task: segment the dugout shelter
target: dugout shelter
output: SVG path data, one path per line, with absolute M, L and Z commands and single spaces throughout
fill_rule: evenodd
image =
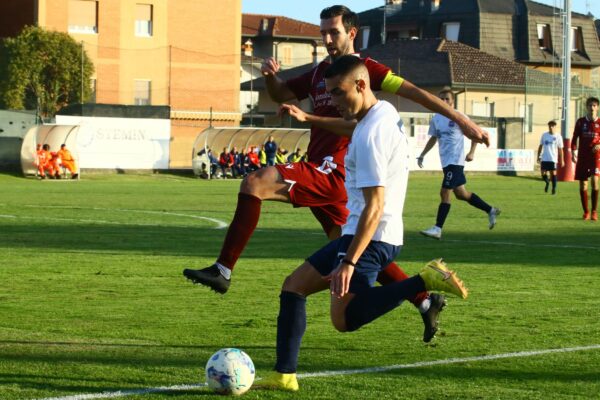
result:
M 279 148 L 285 149 L 290 153 L 299 148 L 306 153 L 310 137 L 310 129 L 275 128 L 253 127 L 209 127 L 201 132 L 197 137 L 194 143 L 192 153 L 192 165 L 195 176 L 204 176 L 210 178 L 210 162 L 207 155 L 209 147 L 212 151 L 213 155 L 217 160 L 224 147 L 229 151 L 235 146 L 239 151 L 243 150 L 247 152 L 252 146 L 262 146 L 272 135 Z
M 77 134 L 80 126 L 72 125 L 42 125 L 31 128 L 25 135 L 22 142 L 20 155 L 22 172 L 26 176 L 36 175 L 37 171 L 36 163 L 37 161 L 36 144 L 49 144 L 52 152 L 60 151 L 60 147 L 63 143 L 70 151 L 76 161 L 77 169 L 77 173 L 80 173 L 78 148 L 77 143 Z

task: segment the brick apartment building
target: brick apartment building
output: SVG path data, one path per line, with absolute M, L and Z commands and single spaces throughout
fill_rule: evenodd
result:
M 171 125 L 170 168 L 190 168 L 192 146 L 197 134 L 212 121 L 213 125 L 237 125 L 241 118 L 239 103 L 241 28 L 241 0 L 221 0 L 218 7 L 210 0 L 3 0 L 0 3 L 0 38 L 16 36 L 25 25 L 36 25 L 46 29 L 67 32 L 77 41 L 82 43 L 95 66 L 95 73 L 90 84 L 94 90 L 93 101 L 99 103 L 135 105 L 169 105 L 171 109 Z

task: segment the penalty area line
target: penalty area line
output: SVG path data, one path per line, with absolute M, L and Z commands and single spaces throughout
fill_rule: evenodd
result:
M 356 374 L 363 374 L 424 367 L 472 362 L 488 361 L 493 360 L 529 357 L 551 354 L 577 352 L 595 350 L 600 350 L 600 344 L 595 345 L 539 350 L 517 352 L 489 355 L 446 359 L 420 362 L 359 369 L 325 371 L 308 373 L 299 373 L 297 378 L 302 379 L 320 377 L 329 377 Z M 142 395 L 146 394 L 194 390 L 207 387 L 207 384 L 197 384 L 193 385 L 181 385 L 131 390 L 123 390 L 112 392 L 106 392 L 94 394 L 83 394 L 60 397 L 43 398 L 38 400 L 81 400 L 104 399 L 123 397 L 133 395 Z

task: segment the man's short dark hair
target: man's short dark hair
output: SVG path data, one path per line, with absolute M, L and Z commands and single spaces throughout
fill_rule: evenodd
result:
M 444 95 L 446 94 L 450 94 L 452 98 L 453 102 L 454 100 L 454 94 L 451 88 L 446 86 L 447 87 L 444 87 L 439 91 L 438 96 Z
M 586 101 L 586 106 L 588 106 L 593 103 L 600 105 L 600 100 L 598 98 L 594 97 L 589 97 Z
M 364 63 L 359 57 L 352 55 L 345 55 L 335 60 L 324 72 L 324 78 L 332 78 L 338 76 L 345 76 L 351 72 L 355 69 L 360 65 L 364 65 Z
M 328 7 L 322 10 L 320 14 L 320 19 L 328 19 L 333 18 L 337 16 L 342 16 L 342 22 L 347 33 L 352 27 L 359 29 L 359 19 L 358 15 L 347 7 L 342 5 L 333 5 L 335 6 Z
M 555 126 L 557 125 L 556 121 L 552 120 L 548 122 L 548 126 Z

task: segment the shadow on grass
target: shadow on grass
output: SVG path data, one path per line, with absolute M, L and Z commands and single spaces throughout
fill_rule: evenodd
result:
M 227 230 L 172 226 L 153 226 L 149 227 L 81 224 L 71 226 L 38 224 L 30 225 L 3 223 L 0 235 L 0 247 L 11 249 L 29 249 L 33 252 L 88 253 L 103 255 L 136 255 L 205 257 L 212 258 L 219 254 Z M 578 229 L 557 232 L 528 232 L 514 233 L 495 231 L 483 235 L 450 233 L 441 241 L 430 240 L 415 233 L 406 233 L 405 245 L 398 259 L 402 262 L 422 262 L 434 257 L 443 257 L 462 263 L 484 262 L 488 264 L 525 264 L 551 266 L 596 266 L 594 255 L 600 252 L 600 230 L 586 231 L 584 236 Z M 242 256 L 244 258 L 274 258 L 295 259 L 307 257 L 326 243 L 324 235 L 319 230 L 293 229 L 269 229 L 261 228 L 255 232 Z M 39 232 L 53 232 L 41 236 Z M 568 257 L 559 253 L 569 253 Z

